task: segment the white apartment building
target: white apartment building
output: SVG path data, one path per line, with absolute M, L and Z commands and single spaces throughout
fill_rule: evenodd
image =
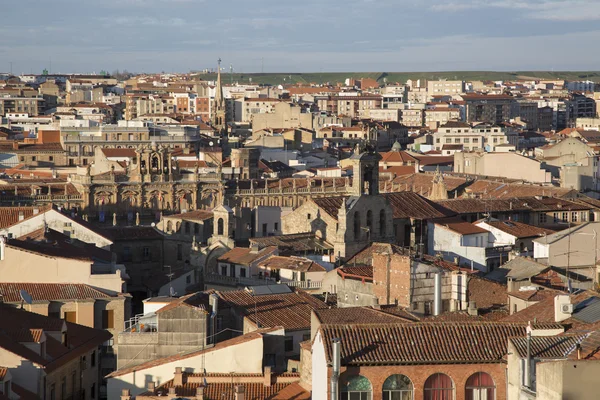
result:
M 465 92 L 465 85 L 463 81 L 456 81 L 439 80 L 437 81 L 428 81 L 427 86 L 427 91 L 430 96 L 445 95 L 460 94 Z
M 505 129 L 494 125 L 478 125 L 474 127 L 467 123 L 455 121 L 448 121 L 445 125 L 441 126 L 433 136 L 433 144 L 436 150 L 442 150 L 444 145 L 462 145 L 463 151 L 478 151 L 482 150 L 490 152 L 496 151 L 497 146 L 515 142 L 518 140 L 518 135 L 512 134 Z

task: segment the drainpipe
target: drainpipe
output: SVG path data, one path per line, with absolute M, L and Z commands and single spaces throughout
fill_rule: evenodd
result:
M 434 276 L 434 305 L 433 314 L 436 316 L 440 315 L 442 311 L 442 276 L 440 272 L 436 272 Z
M 330 400 L 337 400 L 339 397 L 339 385 L 340 367 L 341 361 L 340 352 L 341 342 L 339 338 L 334 338 L 332 341 L 332 374 L 330 382 Z
M 530 321 L 527 327 L 527 351 L 525 369 L 525 386 L 530 389 L 532 389 L 531 384 L 531 329 L 532 331 Z

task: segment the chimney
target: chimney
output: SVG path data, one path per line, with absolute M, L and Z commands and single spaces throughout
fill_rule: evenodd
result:
M 202 386 L 198 386 L 196 389 L 196 400 L 204 400 L 204 387 Z
M 440 272 L 436 272 L 434 276 L 434 301 L 433 314 L 436 316 L 440 315 L 442 311 L 442 277 Z
M 250 253 L 258 253 L 259 251 L 259 245 L 256 243 L 252 243 L 250 247 Z
M 272 379 L 271 366 L 265 366 L 264 369 L 264 386 L 266 387 L 270 387 L 272 382 Z
M 123 389 L 121 395 L 120 400 L 131 400 L 130 390 L 128 389 Z
M 147 382 L 147 390 L 151 392 L 154 392 L 155 388 L 155 382 L 151 381 Z
M 182 367 L 176 367 L 174 375 L 173 385 L 176 386 L 182 386 L 183 384 L 183 374 Z
M 236 385 L 234 391 L 234 400 L 245 400 L 245 387 L 242 385 Z
M 330 383 L 330 399 L 338 399 L 339 397 L 338 388 L 340 372 L 341 360 L 341 340 L 338 338 L 334 338 L 332 341 L 332 373 Z
M 472 301 L 470 301 L 468 305 L 468 307 L 467 311 L 469 315 L 476 316 L 478 315 L 478 310 L 476 304 L 476 302 Z
M 175 396 L 176 394 L 176 388 L 174 387 L 170 387 L 168 390 L 168 394 L 171 396 Z

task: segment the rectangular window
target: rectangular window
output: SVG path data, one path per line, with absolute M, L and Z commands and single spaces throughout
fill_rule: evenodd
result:
M 562 222 L 568 222 L 568 212 L 563 212 L 562 215 Z
M 309 212 L 307 215 L 307 220 L 311 220 L 311 215 Z
M 50 387 L 50 400 L 56 400 L 56 391 L 55 384 L 52 384 Z
M 587 222 L 588 220 L 588 213 L 584 211 L 584 212 L 581 213 L 581 221 L 583 222 Z
M 182 244 L 177 244 L 177 259 L 178 261 L 182 261 L 183 257 L 182 250 Z
M 553 213 L 553 221 L 554 223 L 558 223 L 560 221 L 559 217 L 559 213 Z
M 578 218 L 577 219 L 578 213 L 576 212 L 572 212 L 571 215 L 571 221 L 573 222 L 577 222 Z
M 285 336 L 285 340 L 284 351 L 287 352 L 291 352 L 294 350 L 293 341 L 293 337 L 289 336 Z
M 122 258 L 123 262 L 131 262 L 132 260 L 132 256 L 131 247 L 129 246 L 124 246 L 123 249 L 123 253 Z
M 543 213 L 541 214 L 540 215 L 539 220 L 540 224 L 546 224 L 547 222 L 547 214 Z
M 90 358 L 91 367 L 95 367 L 96 365 L 96 351 L 93 351 L 91 354 L 91 360 Z
M 235 277 L 236 275 L 236 269 L 235 265 L 230 265 L 230 275 L 231 277 Z
M 93 383 L 90 389 L 90 393 L 91 399 L 95 399 L 96 397 L 96 385 L 97 384 Z
M 114 310 L 103 310 L 102 313 L 102 328 L 105 329 L 114 329 Z
M 67 399 L 67 384 L 66 377 L 63 377 L 61 380 L 61 399 Z
M 246 268 L 240 268 L 240 277 L 245 278 L 246 276 Z
M 223 276 L 227 276 L 227 271 L 228 267 L 226 266 L 221 266 L 221 275 Z
M 262 235 L 265 236 L 267 235 L 267 229 L 268 225 L 265 223 L 263 223 L 262 226 Z
M 277 232 L 278 230 L 278 224 L 276 221 L 274 224 L 274 231 Z

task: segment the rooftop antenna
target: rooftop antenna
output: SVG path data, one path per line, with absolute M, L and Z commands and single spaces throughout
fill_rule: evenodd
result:
M 21 299 L 21 309 L 23 309 L 24 305 L 24 303 L 31 305 L 33 301 L 32 296 L 26 291 L 22 289 L 19 292 Z

